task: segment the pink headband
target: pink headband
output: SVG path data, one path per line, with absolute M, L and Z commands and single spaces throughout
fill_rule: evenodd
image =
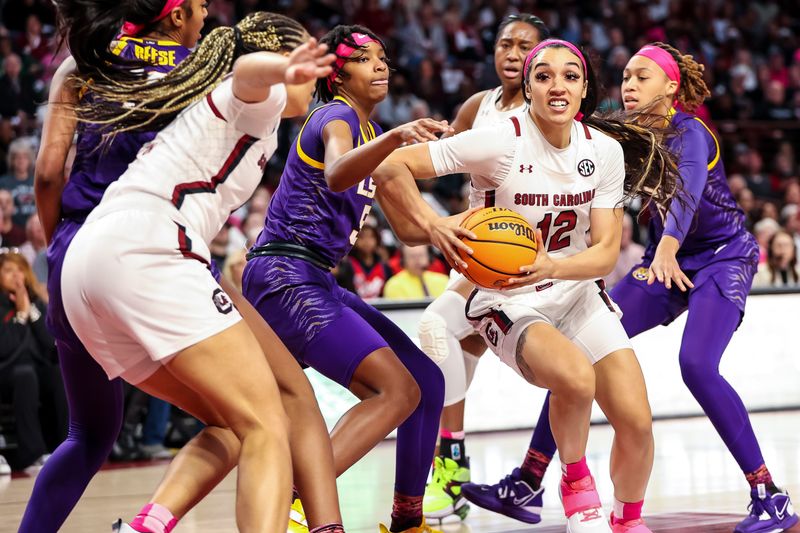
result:
M 654 61 L 665 73 L 670 80 L 677 82 L 678 86 L 676 90 L 676 96 L 680 86 L 681 79 L 679 67 L 673 56 L 667 51 L 657 46 L 645 45 L 634 55 L 640 55 L 648 58 Z
M 526 58 L 524 65 L 523 75 L 527 76 L 529 67 L 532 60 L 542 49 L 549 46 L 558 45 L 566 47 L 580 59 L 583 67 L 584 75 L 587 75 L 587 65 L 584 56 L 578 48 L 570 42 L 558 39 L 548 39 L 541 42 L 530 52 Z
M 335 78 L 337 77 L 347 60 L 358 48 L 354 48 L 344 43 L 340 43 L 335 50 L 335 54 L 337 58 L 334 63 L 332 72 L 328 77 L 327 82 L 328 88 L 331 89 Z M 368 35 L 360 33 L 352 33 L 350 36 L 353 42 L 359 47 L 363 46 L 370 42 L 380 43 Z
M 161 20 L 167 16 L 173 9 L 180 6 L 184 0 L 166 0 L 164 7 L 158 16 L 154 18 L 146 24 L 137 24 L 129 22 L 124 22 L 121 32 L 124 35 L 133 37 L 140 33 L 147 25 Z
M 558 45 L 566 47 L 580 59 L 583 67 L 584 76 L 588 76 L 588 71 L 586 62 L 584 57 L 580 50 L 573 44 L 567 41 L 558 39 L 548 39 L 539 43 L 528 55 L 525 60 L 523 72 L 524 79 L 527 79 L 528 74 L 531 61 L 543 48 L 554 45 Z M 574 120 L 581 121 L 584 117 L 583 112 L 578 112 Z

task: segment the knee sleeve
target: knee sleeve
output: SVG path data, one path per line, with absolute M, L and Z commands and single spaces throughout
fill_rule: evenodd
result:
M 448 346 L 448 338 L 452 338 L 458 341 L 470 335 L 474 330 L 467 320 L 464 312 L 466 301 L 462 296 L 453 291 L 447 290 L 434 301 L 428 307 L 422 314 L 418 328 L 418 333 L 422 350 L 435 362 L 439 363 L 449 356 L 451 351 Z
M 418 334 L 422 350 L 440 366 L 445 379 L 445 406 L 451 405 L 463 400 L 474 373 L 478 358 L 473 355 L 464 353 L 459 342 L 475 331 L 467 320 L 464 311 L 466 300 L 456 292 L 448 290 L 431 303 L 422 315 L 418 329 Z

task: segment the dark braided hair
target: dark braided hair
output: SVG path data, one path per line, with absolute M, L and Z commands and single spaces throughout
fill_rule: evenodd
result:
M 597 129 L 618 141 L 623 147 L 625 166 L 624 194 L 627 198 L 641 196 L 645 201 L 645 205 L 653 204 L 663 220 L 668 212 L 670 204 L 674 199 L 683 203 L 682 197 L 683 183 L 678 171 L 675 156 L 660 142 L 667 132 L 652 126 L 644 126 L 637 124 L 635 118 L 624 116 L 620 113 L 604 115 L 595 114 L 599 98 L 598 81 L 590 58 L 584 53 L 587 71 L 585 74 L 587 86 L 586 96 L 581 102 L 580 111 L 583 115 L 582 123 Z M 526 103 L 531 103 L 525 91 L 535 61 L 531 61 L 523 75 L 523 92 Z M 542 49 L 554 47 L 570 50 L 561 44 L 555 43 Z
M 496 45 L 504 29 L 512 23 L 519 22 L 527 24 L 533 27 L 538 31 L 540 42 L 550 37 L 550 31 L 546 24 L 538 17 L 532 14 L 526 13 L 519 13 L 506 16 L 501 21 L 498 27 L 495 42 Z
M 335 53 L 340 43 L 355 49 L 364 48 L 360 46 L 352 39 L 352 33 L 359 33 L 364 34 L 376 41 L 385 49 L 385 44 L 376 34 L 364 26 L 358 25 L 337 25 L 323 36 L 320 40 L 320 44 L 327 44 L 329 52 Z M 315 94 L 318 99 L 324 103 L 330 102 L 336 95 L 336 88 L 334 84 L 328 87 L 328 78 L 319 78 L 316 83 L 316 89 Z M 352 59 L 336 56 L 348 62 Z M 338 75 L 346 75 L 341 70 Z
M 649 45 L 658 47 L 668 52 L 677 63 L 680 73 L 680 86 L 676 97 L 682 108 L 688 113 L 693 113 L 711 94 L 703 78 L 704 66 L 696 62 L 692 55 L 682 54 L 675 48 L 668 44 L 660 42 L 654 42 Z
M 97 98 L 85 100 L 78 106 L 78 115 L 81 120 L 103 126 L 106 135 L 112 135 L 120 132 L 143 129 L 159 129 L 171 122 L 178 113 L 213 90 L 232 69 L 235 59 L 240 55 L 260 51 L 281 52 L 293 50 L 308 40 L 308 33 L 297 21 L 282 15 L 266 12 L 256 12 L 247 16 L 234 27 L 218 27 L 209 34 L 192 54 L 164 77 L 147 81 L 133 81 L 119 74 L 118 69 L 107 69 L 98 77 L 85 84 L 86 89 Z
M 112 53 L 111 46 L 125 21 L 146 25 L 141 33 L 146 34 L 169 22 L 164 19 L 152 22 L 161 12 L 166 0 L 53 0 L 57 9 L 59 33 L 61 44 L 66 43 L 77 65 L 78 73 L 85 79 L 100 76 L 111 69 L 117 69 L 116 76 L 119 80 L 143 79 L 144 75 L 142 68 L 147 62 L 124 58 Z M 191 18 L 190 0 L 185 0 L 180 6 L 187 16 Z

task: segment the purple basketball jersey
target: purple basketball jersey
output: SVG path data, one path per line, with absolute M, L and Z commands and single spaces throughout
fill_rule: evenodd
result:
M 382 134 L 378 124 L 370 122 L 368 128 L 362 128 L 356 113 L 344 99 L 338 98 L 312 111 L 291 148 L 280 183 L 270 203 L 264 228 L 255 245 L 260 246 L 270 242 L 287 242 L 301 245 L 316 252 L 334 266 L 346 255 L 354 243 L 357 234 L 370 212 L 375 192 L 375 186 L 370 176 L 365 176 L 358 185 L 341 192 L 332 192 L 328 186 L 324 174 L 324 144 L 322 138 L 322 130 L 330 121 L 341 120 L 348 124 L 353 136 L 353 147 L 358 146 Z

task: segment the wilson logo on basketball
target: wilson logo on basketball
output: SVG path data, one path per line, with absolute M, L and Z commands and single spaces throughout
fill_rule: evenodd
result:
M 586 177 L 590 176 L 594 173 L 595 167 L 594 163 L 588 159 L 584 159 L 578 163 L 577 169 L 581 176 Z
M 535 241 L 534 233 L 531 227 L 522 224 L 510 222 L 489 222 L 488 227 L 489 231 L 502 231 L 511 230 L 518 236 L 523 236 L 523 235 L 532 241 Z

